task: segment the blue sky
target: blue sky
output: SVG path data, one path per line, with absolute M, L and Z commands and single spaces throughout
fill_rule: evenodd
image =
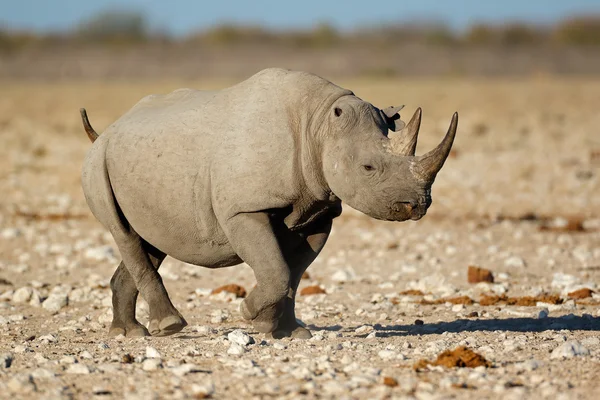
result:
M 600 14 L 600 0 L 419 0 L 397 1 L 377 0 L 340 0 L 336 1 L 318 0 L 243 0 L 235 1 L 217 0 L 213 1 L 197 0 L 0 0 L 0 25 L 18 29 L 31 29 L 39 31 L 57 30 L 64 31 L 97 12 L 108 9 L 130 9 L 142 11 L 154 27 L 162 28 L 177 35 L 184 34 L 223 22 L 236 22 L 248 24 L 261 24 L 272 28 L 309 27 L 319 22 L 326 21 L 341 29 L 349 29 L 355 26 L 384 22 L 417 20 L 426 18 L 445 21 L 452 27 L 460 29 L 475 21 L 487 21 L 520 20 L 540 23 L 551 22 L 567 15 L 595 13 Z

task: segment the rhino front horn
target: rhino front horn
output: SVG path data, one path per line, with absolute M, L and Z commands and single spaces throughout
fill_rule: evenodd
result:
M 458 113 L 454 112 L 450 126 L 442 142 L 433 150 L 417 158 L 418 160 L 418 170 L 420 175 L 427 180 L 433 180 L 443 165 L 449 154 L 452 147 L 456 132 L 458 123 Z
M 394 139 L 392 144 L 394 153 L 403 156 L 414 156 L 415 154 L 417 144 L 417 140 L 421 123 L 422 110 L 419 106 L 415 112 L 405 129 L 398 137 Z

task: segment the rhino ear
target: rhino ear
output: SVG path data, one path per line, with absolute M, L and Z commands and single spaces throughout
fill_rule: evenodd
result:
M 386 108 L 382 110 L 383 115 L 388 126 L 389 130 L 396 132 L 400 131 L 405 127 L 405 123 L 402 121 L 400 119 L 399 111 L 404 108 L 404 104 L 400 106 L 391 106 Z

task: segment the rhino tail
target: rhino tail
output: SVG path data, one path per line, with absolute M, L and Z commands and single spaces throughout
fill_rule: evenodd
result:
M 93 129 L 88 119 L 87 113 L 85 109 L 86 108 L 81 108 L 80 111 L 81 116 L 84 128 L 88 136 L 88 137 L 92 143 L 99 137 L 98 133 Z

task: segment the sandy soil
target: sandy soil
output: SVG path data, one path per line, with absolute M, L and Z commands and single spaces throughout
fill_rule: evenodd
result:
M 210 295 L 212 289 L 232 282 L 251 290 L 255 280 L 248 265 L 213 271 L 167 259 L 160 271 L 174 302 L 191 326 L 169 338 L 111 339 L 106 335 L 111 318 L 109 280 L 120 258 L 111 237 L 90 215 L 79 186 L 80 163 L 90 145 L 79 123 L 78 108 L 84 105 L 99 132 L 144 95 L 184 87 L 221 88 L 226 82 L 170 82 L 146 84 L 88 83 L 69 84 L 1 83 L 0 118 L 0 398 L 89 398 L 93 396 L 139 398 L 462 398 L 594 398 L 600 374 L 600 296 L 594 292 L 584 299 L 571 299 L 568 294 L 585 287 L 597 291 L 600 276 L 600 82 L 596 80 L 537 80 L 509 81 L 355 81 L 339 82 L 380 107 L 405 102 L 407 119 L 417 105 L 425 109 L 418 154 L 439 142 L 455 109 L 462 115 L 454 151 L 433 185 L 431 211 L 419 222 L 381 223 L 348 208 L 335 223 L 332 237 L 300 287 L 319 285 L 327 293 L 298 297 L 298 316 L 315 334 L 309 341 L 269 339 L 253 330 L 238 313 L 240 299 L 226 293 Z M 418 360 L 434 361 L 441 352 L 465 346 L 486 358 L 488 366 L 458 368 L 430 365 L 414 371 Z M 480 305 L 482 295 L 537 296 L 545 293 L 558 295 L 557 305 L 531 300 L 531 306 L 505 304 Z M 470 264 L 492 270 L 494 283 L 467 283 L 467 269 Z M 147 322 L 147 307 L 141 300 L 138 315 L 141 321 Z

